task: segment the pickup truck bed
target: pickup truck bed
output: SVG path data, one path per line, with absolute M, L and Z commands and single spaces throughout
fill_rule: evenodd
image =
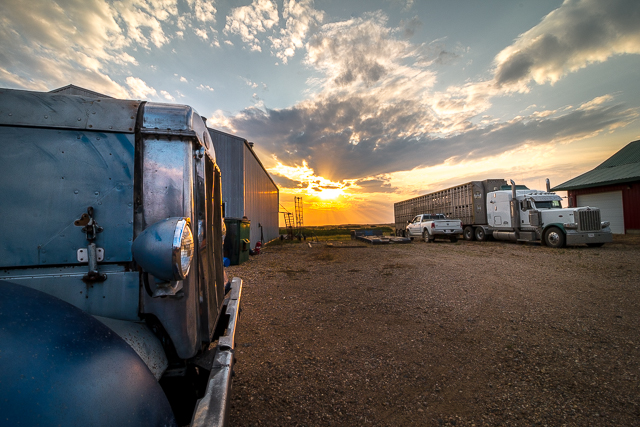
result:
M 419 214 L 406 226 L 405 236 L 410 238 L 421 237 L 427 242 L 432 242 L 437 238 L 444 238 L 453 242 L 457 241 L 458 237 L 462 232 L 462 222 L 458 219 L 448 219 L 442 214 Z

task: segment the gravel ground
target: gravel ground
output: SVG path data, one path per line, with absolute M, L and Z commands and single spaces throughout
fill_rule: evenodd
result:
M 238 343 L 230 421 L 232 426 L 408 426 L 473 425 L 621 426 L 640 425 L 640 261 L 640 236 L 616 236 L 614 242 L 601 248 L 578 247 L 555 250 L 543 246 L 498 242 L 435 242 L 373 246 L 353 241 L 327 243 L 293 243 L 265 246 L 263 253 L 240 266 L 230 267 L 229 274 L 244 278 L 242 312 L 236 338 Z

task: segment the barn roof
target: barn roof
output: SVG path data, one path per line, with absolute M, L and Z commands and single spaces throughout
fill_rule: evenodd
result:
M 640 181 L 640 139 L 628 144 L 604 162 L 592 170 L 552 188 L 552 191 L 564 191 L 618 184 Z

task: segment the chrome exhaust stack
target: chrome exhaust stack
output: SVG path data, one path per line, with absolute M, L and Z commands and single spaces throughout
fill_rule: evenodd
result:
M 520 211 L 516 197 L 517 196 L 516 189 L 516 185 L 514 181 L 510 180 L 512 195 L 511 205 L 511 209 L 512 225 L 514 229 L 515 240 L 519 239 L 520 221 Z M 509 240 L 513 239 L 513 237 L 510 237 Z

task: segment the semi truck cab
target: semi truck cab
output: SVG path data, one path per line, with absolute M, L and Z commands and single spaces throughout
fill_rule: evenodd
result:
M 512 180 L 511 190 L 503 189 L 488 193 L 486 205 L 487 209 L 487 227 L 483 231 L 499 240 L 525 241 L 540 241 L 551 247 L 562 247 L 566 245 L 585 244 L 592 246 L 599 246 L 612 241 L 612 234 L 607 221 L 601 221 L 599 209 L 594 207 L 562 208 L 562 197 L 548 191 L 530 190 L 523 186 L 516 186 Z

